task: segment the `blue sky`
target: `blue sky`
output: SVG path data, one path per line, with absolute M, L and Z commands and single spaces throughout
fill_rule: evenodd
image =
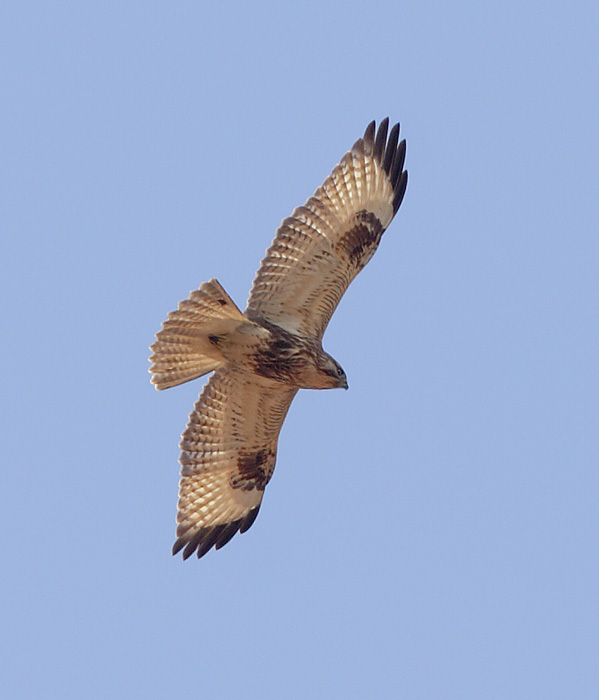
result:
M 599 691 L 598 334 L 599 182 L 597 4 L 544 2 L 81 3 L 6 2 L 0 10 L 3 273 L 0 282 L 4 318 L 1 524 L 4 571 L 0 581 L 2 634 L 1 684 L 9 698 L 245 698 L 408 699 L 596 698 Z M 348 372 L 350 392 L 299 392 L 282 431 L 277 468 L 252 530 L 199 561 L 172 558 L 179 438 L 202 381 L 157 394 L 148 380 L 147 349 L 167 312 L 203 281 L 215 276 L 243 307 L 256 268 L 280 221 L 312 193 L 369 122 L 387 116 L 402 123 L 410 181 L 404 203 L 373 261 L 351 286 L 326 333 L 324 346 Z

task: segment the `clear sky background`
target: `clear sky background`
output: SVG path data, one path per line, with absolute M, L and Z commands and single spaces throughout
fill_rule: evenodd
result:
M 0 7 L 1 111 L 2 344 L 1 643 L 1 696 L 19 699 L 193 698 L 220 699 L 594 699 L 599 696 L 598 268 L 599 264 L 598 7 L 597 2 L 111 2 L 7 2 Z M 387 116 L 402 123 L 410 181 L 404 203 L 374 258 L 343 299 L 325 337 L 325 347 L 346 369 L 351 391 L 300 392 L 283 427 L 277 467 L 252 530 L 201 560 L 172 558 L 180 436 L 202 380 L 158 394 L 149 383 L 147 349 L 167 312 L 203 281 L 216 276 L 242 308 L 260 259 L 282 218 L 309 197 L 370 121 Z

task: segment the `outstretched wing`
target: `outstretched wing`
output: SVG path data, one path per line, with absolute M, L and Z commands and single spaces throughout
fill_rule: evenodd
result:
M 265 488 L 274 470 L 279 432 L 297 388 L 272 383 L 265 384 L 253 375 L 231 367 L 224 367 L 216 371 L 205 386 L 191 414 L 180 443 L 182 451 L 180 456 L 181 470 L 177 519 L 177 539 L 173 548 L 173 555 L 183 549 L 183 559 L 188 558 L 195 551 L 200 558 L 214 545 L 217 549 L 223 546 L 238 532 L 245 532 L 253 523 L 258 513 Z
M 393 127 L 387 140 L 388 119 L 384 119 L 375 135 L 375 122 L 369 124 L 364 135 L 343 158 L 323 184 L 307 202 L 281 223 L 274 240 L 259 268 L 249 297 L 246 315 L 256 321 L 267 320 L 298 334 L 321 339 L 332 315 L 347 287 L 376 251 L 382 235 L 400 206 L 407 184 L 407 172 L 403 170 L 405 155 L 405 140 L 398 144 L 399 123 Z

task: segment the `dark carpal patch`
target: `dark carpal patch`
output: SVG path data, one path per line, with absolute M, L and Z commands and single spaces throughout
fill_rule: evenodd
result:
M 357 213 L 355 217 L 355 222 L 351 228 L 340 238 L 338 245 L 349 257 L 356 267 L 361 269 L 366 264 L 377 248 L 384 230 L 380 221 L 376 215 L 370 212 L 364 210 Z
M 275 453 L 267 449 L 255 451 L 240 450 L 239 456 L 237 462 L 237 467 L 238 473 L 231 477 L 230 482 L 231 487 L 236 489 L 249 490 L 257 489 L 263 491 L 271 476 L 274 462 Z

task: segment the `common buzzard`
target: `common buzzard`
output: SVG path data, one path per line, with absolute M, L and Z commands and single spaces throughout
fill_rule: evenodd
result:
M 404 169 L 405 141 L 399 142 L 399 124 L 388 133 L 388 119 L 383 120 L 375 134 L 374 121 L 309 200 L 281 223 L 256 275 L 245 312 L 241 312 L 216 279 L 204 283 L 168 315 L 151 348 L 151 380 L 160 391 L 214 371 L 194 407 L 180 443 L 180 477 L 176 539 L 172 554 L 183 550 L 183 558 L 223 547 L 238 531 L 244 533 L 254 521 L 275 466 L 278 437 L 284 418 L 298 389 L 347 388 L 346 376 L 340 365 L 322 349 L 322 337 L 332 315 L 349 284 L 372 257 L 402 201 L 408 181 Z

